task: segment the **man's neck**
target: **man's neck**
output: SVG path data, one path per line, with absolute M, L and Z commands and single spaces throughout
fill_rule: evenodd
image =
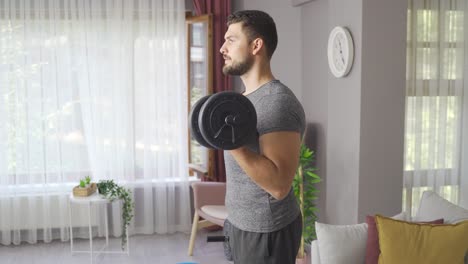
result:
M 257 66 L 258 67 L 253 66 L 251 70 L 244 74 L 245 75 L 240 76 L 246 89 L 245 90 L 243 94 L 246 95 L 252 93 L 266 83 L 267 83 L 275 79 L 275 78 L 272 73 L 269 65 L 263 65 L 263 67 Z

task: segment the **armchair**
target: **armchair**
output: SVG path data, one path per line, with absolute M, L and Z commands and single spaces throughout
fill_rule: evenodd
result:
M 215 225 L 223 226 L 224 222 L 227 217 L 227 212 L 225 206 L 225 202 L 226 184 L 218 182 L 195 182 L 191 184 L 194 198 L 194 215 L 192 228 L 188 251 L 189 256 L 193 256 L 193 250 L 196 234 L 199 229 Z M 199 171 L 191 166 L 191 169 L 197 173 L 203 173 L 203 171 Z M 200 220 L 201 216 L 204 220 Z

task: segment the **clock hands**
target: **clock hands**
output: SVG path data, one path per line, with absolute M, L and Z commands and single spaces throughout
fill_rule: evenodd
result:
M 341 42 L 338 38 L 337 44 L 338 42 L 340 56 L 342 63 L 345 64 L 345 61 L 344 60 L 342 48 Z
M 342 51 L 341 41 L 338 41 L 339 46 L 340 50 L 340 54 L 344 53 Z

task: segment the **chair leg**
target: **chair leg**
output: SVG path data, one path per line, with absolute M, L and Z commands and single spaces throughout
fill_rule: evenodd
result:
M 198 214 L 196 210 L 193 218 L 193 222 L 191 234 L 188 251 L 188 255 L 191 256 L 193 255 L 193 249 L 196 235 L 198 228 L 199 215 Z

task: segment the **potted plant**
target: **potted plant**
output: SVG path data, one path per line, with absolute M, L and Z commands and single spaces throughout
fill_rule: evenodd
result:
M 86 176 L 84 179 L 80 179 L 79 184 L 73 188 L 73 195 L 79 197 L 86 197 L 91 195 L 95 192 L 97 188 L 96 184 L 91 182 L 91 178 L 90 176 Z
M 315 157 L 313 151 L 303 144 L 301 144 L 299 165 L 293 181 L 293 187 L 294 193 L 299 203 L 303 219 L 303 229 L 300 247 L 297 258 L 299 262 L 304 262 L 305 256 L 304 247 L 304 243 L 310 244 L 312 240 L 316 239 L 315 222 L 317 219 L 316 213 L 318 209 L 316 205 L 316 201 L 318 198 L 318 190 L 315 185 L 321 181 L 319 176 L 315 172 L 317 169 L 312 166 Z
M 90 186 L 91 182 L 91 178 L 90 176 L 86 176 L 84 179 L 80 179 L 80 182 L 79 187 L 82 188 L 88 188 Z
M 113 180 L 102 180 L 97 183 L 98 192 L 105 197 L 111 201 L 113 201 L 116 199 L 120 199 L 123 201 L 122 216 L 122 238 L 121 245 L 123 251 L 127 241 L 127 234 L 128 230 L 127 229 L 130 222 L 133 217 L 134 204 L 133 204 L 130 190 L 124 188 L 115 183 Z

